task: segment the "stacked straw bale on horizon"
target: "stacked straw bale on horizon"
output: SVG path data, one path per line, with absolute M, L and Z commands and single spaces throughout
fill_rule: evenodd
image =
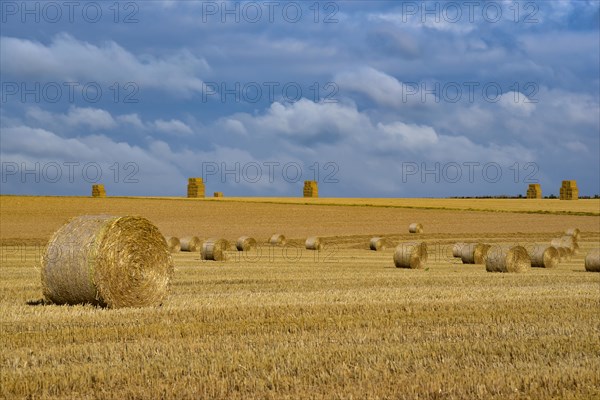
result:
M 188 178 L 187 195 L 188 198 L 205 198 L 205 186 L 202 178 Z
M 94 184 L 92 187 L 92 197 L 106 197 L 106 192 L 105 188 L 103 184 Z
M 541 185 L 539 184 L 529 184 L 529 185 L 526 196 L 529 199 L 542 199 L 542 194 Z
M 577 185 L 576 180 L 563 180 L 560 190 L 559 200 L 578 200 L 579 196 L 579 193 Z
M 317 181 L 304 181 L 303 196 L 306 197 L 310 197 L 317 198 L 318 196 L 318 185 Z

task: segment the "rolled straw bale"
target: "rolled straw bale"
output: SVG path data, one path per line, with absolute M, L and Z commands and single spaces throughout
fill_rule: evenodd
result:
M 165 237 L 169 250 L 174 253 L 181 251 L 181 244 L 180 240 L 176 237 Z
M 370 250 L 377 251 L 385 250 L 386 247 L 384 238 L 379 237 L 374 237 L 370 239 Z
M 54 233 L 47 246 L 41 260 L 41 278 L 44 297 L 49 301 L 59 304 L 77 304 L 88 303 L 112 308 L 149 306 L 160 305 L 167 295 L 170 281 L 174 268 L 170 252 L 165 239 L 156 226 L 145 218 L 129 216 L 119 217 L 102 215 L 98 216 L 84 215 L 72 219 Z
M 428 256 L 426 242 L 406 242 L 400 244 L 396 247 L 393 259 L 394 259 L 394 263 L 397 268 L 406 268 L 417 269 L 424 268 L 427 262 Z
M 419 223 L 411 223 L 409 226 L 409 233 L 423 233 L 423 225 Z
M 181 247 L 181 251 L 188 252 L 196 252 L 201 250 L 202 242 L 202 240 L 196 236 L 189 236 L 181 239 L 180 242 Z
M 480 243 L 465 243 L 461 248 L 461 253 L 460 258 L 464 264 L 485 264 L 486 257 L 489 250 L 491 246 L 486 244 Z
M 596 248 L 596 249 L 591 250 L 587 255 L 585 259 L 585 267 L 586 271 L 593 272 L 600 272 L 600 248 Z
M 462 254 L 462 249 L 467 243 L 462 242 L 458 242 L 453 245 L 453 257 L 455 257 L 460 258 Z
M 564 247 L 568 248 L 573 255 L 578 253 L 579 246 L 573 236 L 565 235 L 563 237 L 557 238 L 551 240 L 551 245 L 554 247 Z
M 531 261 L 526 249 L 521 246 L 503 246 L 497 245 L 491 247 L 488 252 L 486 262 L 486 270 L 489 272 L 527 272 L 531 266 Z
M 246 236 L 242 236 L 237 240 L 236 245 L 236 247 L 238 251 L 247 251 L 251 250 L 256 247 L 257 242 L 254 238 Z
M 566 261 L 570 260 L 571 256 L 571 250 L 565 247 L 554 247 L 557 249 L 559 256 L 559 260 L 562 261 Z
M 575 240 L 576 242 L 580 240 L 580 230 L 577 228 L 569 228 L 565 233 L 565 235 L 570 236 L 572 236 Z
M 560 259 L 560 255 L 558 250 L 554 247 L 546 244 L 535 244 L 528 253 L 531 259 L 531 266 L 539 268 L 553 268 L 557 266 Z
M 270 244 L 274 246 L 284 246 L 287 242 L 286 238 L 284 235 L 280 234 L 276 234 L 272 235 L 269 241 Z
M 318 237 L 314 236 L 306 239 L 305 244 L 305 248 L 308 250 L 315 250 L 319 251 L 323 249 L 323 243 L 321 239 Z
M 226 251 L 228 247 L 228 242 L 224 239 L 208 239 L 202 244 L 201 258 L 204 260 L 222 261 L 226 259 Z

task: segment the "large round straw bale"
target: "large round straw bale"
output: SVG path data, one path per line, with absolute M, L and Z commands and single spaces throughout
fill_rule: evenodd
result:
M 559 255 L 559 260 L 562 261 L 566 261 L 570 260 L 571 256 L 571 250 L 565 247 L 556 247 L 557 250 Z
M 321 238 L 314 236 L 315 237 L 310 237 L 306 239 L 305 244 L 306 249 L 309 250 L 315 250 L 319 251 L 323 249 L 323 243 L 321 239 Z
M 237 240 L 236 245 L 236 247 L 238 251 L 249 251 L 255 248 L 257 243 L 255 239 L 251 237 L 247 236 L 242 236 Z
M 593 272 L 600 272 L 600 249 L 596 247 L 596 249 L 591 250 L 587 255 L 585 259 L 585 267 L 586 271 Z
M 568 248 L 573 255 L 578 253 L 579 246 L 578 246 L 577 242 L 573 236 L 568 235 L 564 235 L 563 237 L 557 238 L 551 240 L 551 245 L 554 247 L 564 247 Z
M 78 304 L 87 303 L 114 308 L 160 305 L 167 295 L 169 284 L 174 268 L 170 252 L 165 239 L 156 226 L 145 218 L 129 216 L 119 217 L 102 215 L 98 216 L 85 215 L 74 218 L 55 232 L 49 242 L 41 259 L 41 276 L 43 292 L 46 299 L 57 304 Z
M 208 239 L 202 244 L 201 258 L 204 260 L 222 261 L 226 259 L 226 251 L 228 247 L 228 242 L 224 239 Z
M 272 235 L 269 241 L 270 244 L 274 246 L 284 246 L 287 242 L 286 238 L 284 235 L 280 234 L 276 234 Z
M 394 257 L 394 263 L 397 268 L 406 268 L 417 269 L 424 268 L 427 262 L 428 256 L 426 242 L 406 242 L 398 245 L 395 250 Z
M 370 250 L 377 251 L 385 250 L 386 247 L 384 238 L 379 237 L 374 237 L 370 239 Z
M 460 258 L 462 255 L 462 248 L 468 244 L 463 242 L 459 242 L 454 244 L 452 249 L 453 251 L 453 257 L 455 257 Z
M 501 246 L 497 245 L 491 247 L 488 252 L 486 262 L 486 270 L 489 272 L 527 272 L 531 266 L 531 261 L 526 249 L 521 246 Z
M 577 228 L 570 228 L 566 230 L 565 235 L 571 236 L 576 240 L 574 241 L 579 241 L 580 239 L 580 230 Z
M 529 253 L 531 260 L 531 266 L 541 268 L 553 268 L 557 266 L 560 259 L 560 255 L 558 250 L 555 247 L 544 244 L 535 244 L 531 249 Z
M 423 233 L 423 225 L 419 223 L 411 223 L 409 226 L 409 233 Z
M 201 250 L 202 243 L 201 239 L 195 236 L 188 236 L 190 237 L 185 237 L 180 240 L 181 251 L 190 252 L 196 252 Z
M 181 249 L 181 244 L 180 240 L 176 237 L 165 237 L 169 249 L 172 253 L 179 252 Z
M 491 246 L 486 244 L 480 243 L 465 243 L 461 248 L 461 259 L 464 264 L 485 264 L 486 257 L 489 250 Z

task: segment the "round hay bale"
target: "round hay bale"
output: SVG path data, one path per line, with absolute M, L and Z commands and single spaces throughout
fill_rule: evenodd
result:
M 461 251 L 460 258 L 464 264 L 485 264 L 487 254 L 491 246 L 486 244 L 480 243 L 464 243 L 461 247 Z
M 461 258 L 462 254 L 462 248 L 468 243 L 460 242 L 459 242 L 454 244 L 452 249 L 453 253 L 453 257 Z
M 165 237 L 169 250 L 173 253 L 179 252 L 181 249 L 181 244 L 180 240 L 176 237 Z
M 428 257 L 426 242 L 405 242 L 407 243 L 402 243 L 397 246 L 394 253 L 394 263 L 397 268 L 403 268 L 420 269 L 425 267 Z
M 379 237 L 374 237 L 370 239 L 370 250 L 376 251 L 380 251 L 385 250 L 386 247 L 384 238 Z
M 195 236 L 188 236 L 190 237 L 185 237 L 180 240 L 180 243 L 181 251 L 188 252 L 196 252 L 201 250 L 202 243 L 201 239 Z
M 569 249 L 571 254 L 574 255 L 578 253 L 579 247 L 577 243 L 577 242 L 573 236 L 565 235 L 563 237 L 557 238 L 551 240 L 551 245 L 554 247 L 565 247 Z
M 274 246 L 285 246 L 285 245 L 287 242 L 286 238 L 284 235 L 280 234 L 275 234 L 273 235 L 272 235 L 269 241 L 270 244 Z
M 570 254 L 571 254 L 569 249 L 565 247 L 556 247 L 557 250 L 559 255 L 559 261 L 569 261 L 571 257 L 570 258 Z
M 170 252 L 165 239 L 156 226 L 145 218 L 129 216 L 119 217 L 102 215 L 98 216 L 84 215 L 72 219 L 54 233 L 47 246 L 41 260 L 41 278 L 44 297 L 49 301 L 58 304 L 81 304 L 86 303 L 113 308 L 153 306 L 161 304 L 167 295 L 170 281 L 174 268 Z
M 236 247 L 238 251 L 249 251 L 255 248 L 257 244 L 256 240 L 254 238 L 246 236 L 242 236 L 237 240 L 236 245 Z
M 580 230 L 577 228 L 570 228 L 566 230 L 565 235 L 570 236 L 571 236 L 576 240 L 574 241 L 579 241 L 580 239 Z
M 305 248 L 308 250 L 312 250 L 321 251 L 323 248 L 323 244 L 321 238 L 314 236 L 315 237 L 310 237 L 306 239 L 305 244 Z
M 531 261 L 531 266 L 539 268 L 553 268 L 557 266 L 560 259 L 560 255 L 558 250 L 555 247 L 544 244 L 537 244 L 530 250 L 529 254 Z
M 598 248 L 590 251 L 587 255 L 585 259 L 585 267 L 586 271 L 593 272 L 600 272 L 600 249 Z
M 486 262 L 486 270 L 489 272 L 516 272 L 516 273 L 528 271 L 531 266 L 531 261 L 526 249 L 521 246 L 501 246 L 497 245 L 491 247 L 488 252 Z
M 202 260 L 222 261 L 226 259 L 226 251 L 228 247 L 228 242 L 224 239 L 208 239 L 202 244 L 201 256 Z
M 423 233 L 423 225 L 419 223 L 411 223 L 409 226 L 409 233 L 416 233 L 418 234 Z

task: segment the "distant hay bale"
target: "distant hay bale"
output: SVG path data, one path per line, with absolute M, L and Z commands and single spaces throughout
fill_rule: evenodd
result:
M 467 243 L 462 242 L 458 242 L 453 245 L 453 257 L 455 257 L 460 258 L 462 254 L 462 249 Z
M 370 250 L 377 251 L 385 250 L 386 246 L 385 240 L 383 238 L 379 237 L 374 237 L 370 239 Z
M 464 264 L 485 264 L 487 254 L 491 246 L 486 244 L 480 243 L 464 243 L 460 250 L 461 250 L 460 257 Z
M 321 238 L 314 236 L 315 237 L 310 237 L 306 239 L 305 244 L 305 248 L 308 250 L 315 250 L 319 251 L 323 249 L 323 243 L 321 239 Z
M 188 252 L 195 252 L 200 251 L 202 244 L 202 240 L 199 238 L 195 236 L 189 236 L 181 239 L 180 242 L 181 251 Z
M 176 237 L 165 237 L 169 250 L 173 253 L 175 253 L 181 251 L 181 241 Z
M 156 226 L 145 218 L 129 216 L 119 217 L 102 215 L 98 216 L 84 215 L 72 219 L 54 233 L 47 246 L 41 260 L 41 278 L 44 297 L 49 301 L 58 304 L 81 304 L 85 303 L 113 308 L 153 306 L 160 305 L 167 296 L 170 280 L 174 270 L 173 262 L 165 239 Z
M 571 254 L 573 255 L 577 254 L 579 249 L 579 244 L 578 246 L 577 242 L 573 236 L 565 235 L 559 238 L 552 239 L 550 244 L 554 247 L 558 248 L 559 247 L 564 247 L 569 249 Z
M 223 192 L 214 192 L 214 194 L 213 194 L 215 198 L 220 198 L 224 197 Z
M 420 269 L 425 267 L 428 257 L 426 242 L 406 242 L 398 245 L 395 250 L 393 260 L 394 258 L 394 263 L 397 268 L 401 268 Z
M 95 184 L 93 185 L 92 186 L 92 197 L 98 198 L 102 198 L 106 197 L 106 192 L 105 188 L 103 184 Z
M 226 259 L 226 251 L 229 245 L 225 239 L 207 239 L 202 246 L 201 256 L 202 260 L 222 261 Z
M 528 271 L 531 266 L 531 260 L 525 248 L 521 246 L 501 246 L 497 245 L 491 247 L 488 252 L 486 262 L 486 270 L 489 272 L 512 272 L 519 273 Z
M 247 236 L 242 236 L 237 240 L 236 245 L 236 247 L 238 251 L 249 251 L 255 248 L 257 243 L 255 239 L 251 237 Z
M 423 225 L 419 223 L 411 223 L 409 226 L 409 233 L 416 233 L 418 234 L 423 233 Z
M 560 259 L 560 255 L 558 250 L 555 247 L 544 244 L 537 244 L 530 250 L 529 254 L 531 261 L 531 266 L 539 268 L 553 268 L 557 266 Z
M 580 230 L 577 228 L 569 228 L 565 233 L 565 235 L 570 236 L 572 236 L 575 240 L 576 242 L 580 240 Z
M 317 198 L 318 196 L 318 182 L 316 181 L 304 181 L 303 196 L 306 197 L 312 197 Z
M 287 242 L 286 238 L 284 235 L 280 234 L 275 234 L 273 235 L 272 235 L 269 241 L 269 243 L 273 246 L 285 246 L 285 245 Z
M 205 198 L 205 186 L 201 177 L 197 177 L 195 178 L 188 178 L 187 195 L 188 198 Z
M 526 197 L 529 199 L 542 199 L 542 194 L 541 185 L 539 184 L 529 184 L 528 191 L 527 189 Z
M 585 267 L 586 271 L 593 272 L 600 272 L 600 249 L 596 247 L 596 249 L 591 250 L 587 255 L 585 259 Z

